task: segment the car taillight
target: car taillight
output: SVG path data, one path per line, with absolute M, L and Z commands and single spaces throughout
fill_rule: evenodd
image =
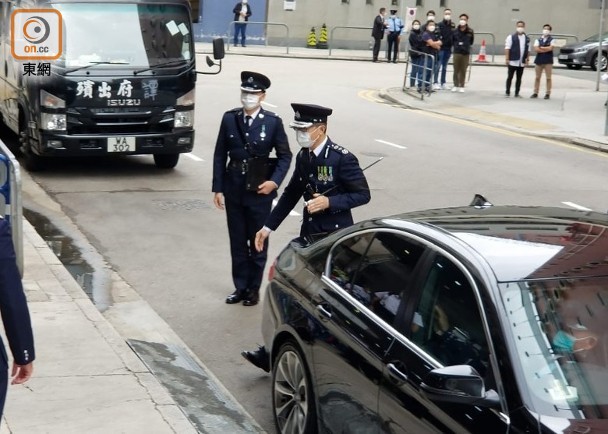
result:
M 275 272 L 275 268 L 277 261 L 276 259 L 275 259 L 269 269 L 268 276 L 268 281 L 269 281 L 273 280 Z

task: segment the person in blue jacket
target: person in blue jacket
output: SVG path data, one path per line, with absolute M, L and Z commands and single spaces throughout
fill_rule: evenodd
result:
M 4 219 L 0 217 L 0 311 L 5 331 L 13 358 L 13 364 L 11 372 L 11 384 L 21 384 L 29 380 L 33 372 L 33 362 L 35 358 L 34 342 L 30 316 L 25 295 L 23 289 L 21 278 L 17 265 L 15 252 L 9 223 Z M 8 382 L 8 358 L 4 345 L 0 339 L 1 362 L 3 373 L 0 377 L 0 417 L 2 416 L 6 397 Z
M 353 224 L 351 209 L 369 202 L 371 197 L 368 183 L 356 157 L 346 149 L 334 143 L 327 135 L 327 117 L 332 114 L 332 109 L 316 105 L 294 103 L 295 119 L 289 126 L 296 130 L 296 139 L 302 150 L 297 154 L 295 167 L 290 181 L 262 228 L 257 232 L 255 241 L 256 249 L 261 250 L 271 231 L 275 231 L 303 196 L 305 202 L 300 237 L 308 241 L 322 237 L 330 233 Z
M 226 303 L 233 304 L 241 302 L 246 306 L 256 305 L 259 299 L 258 295 L 267 258 L 267 242 L 261 249 L 255 250 L 254 245 L 256 231 L 263 225 L 270 213 L 272 201 L 277 195 L 276 191 L 288 172 L 292 157 L 282 120 L 278 115 L 262 108 L 261 104 L 271 83 L 266 75 L 244 70 L 241 74 L 241 107 L 227 111 L 223 116 L 214 152 L 213 175 L 212 189 L 216 208 L 226 211 L 232 262 L 232 275 L 235 291 L 226 298 Z M 268 171 L 258 185 L 247 185 L 255 162 L 267 161 L 273 150 L 278 161 L 274 168 L 269 166 Z
M 300 236 L 309 241 L 353 224 L 351 209 L 369 202 L 371 198 L 368 183 L 356 157 L 346 149 L 334 143 L 327 135 L 327 117 L 332 114 L 332 109 L 316 105 L 294 103 L 295 119 L 289 126 L 296 130 L 297 140 L 302 149 L 297 155 L 294 171 L 291 179 L 263 227 L 256 234 L 256 248 L 261 249 L 272 230 L 276 229 L 303 196 L 305 202 L 304 215 Z M 240 352 L 242 356 L 257 367 L 269 373 L 269 356 L 264 346 L 260 346 L 257 350 Z

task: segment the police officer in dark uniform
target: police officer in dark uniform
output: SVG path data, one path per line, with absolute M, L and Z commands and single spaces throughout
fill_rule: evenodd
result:
M 295 119 L 289 126 L 295 129 L 298 143 L 302 149 L 297 155 L 294 171 L 291 179 L 263 227 L 256 234 L 256 249 L 262 249 L 271 231 L 276 229 L 303 196 L 305 202 L 304 215 L 300 236 L 308 240 L 312 240 L 353 224 L 351 209 L 369 202 L 371 198 L 368 183 L 356 157 L 346 149 L 332 142 L 327 135 L 327 117 L 332 114 L 332 109 L 316 105 L 304 104 L 292 104 L 295 114 Z M 263 346 L 254 351 L 245 351 L 240 354 L 256 366 L 268 372 L 270 367 L 267 352 Z
M 35 355 L 33 336 L 29 312 L 22 285 L 21 278 L 16 262 L 16 257 L 9 223 L 0 216 L 0 311 L 6 334 L 14 360 L 11 375 L 12 379 L 11 384 L 21 384 L 27 381 L 32 375 Z M 8 370 L 6 350 L 0 339 L 0 344 L 2 372 L 0 376 L 0 419 L 3 412 L 7 390 L 8 380 Z
M 289 125 L 296 130 L 297 140 L 302 149 L 297 155 L 295 168 L 290 181 L 264 226 L 256 235 L 256 248 L 263 248 L 263 243 L 271 231 L 276 229 L 303 196 L 305 202 L 304 215 L 300 236 L 309 241 L 353 224 L 351 209 L 370 202 L 370 193 L 367 181 L 355 156 L 344 148 L 332 142 L 327 135 L 327 117 L 332 113 L 332 109 L 320 106 L 307 104 L 292 104 L 295 114 L 295 120 Z
M 277 114 L 265 110 L 260 106 L 271 83 L 267 76 L 255 72 L 243 71 L 241 75 L 241 96 L 242 108 L 237 108 L 227 111 L 223 117 L 214 152 L 213 180 L 214 204 L 219 209 L 226 209 L 232 261 L 232 275 L 235 291 L 226 298 L 226 303 L 231 304 L 242 302 L 246 306 L 256 305 L 259 298 L 258 294 L 267 258 L 267 242 L 258 250 L 254 249 L 255 232 L 262 226 L 270 213 L 272 201 L 277 195 L 276 191 L 288 172 L 292 156 L 282 121 Z M 251 176 L 254 169 L 259 170 L 259 162 L 267 163 L 268 170 L 255 185 L 251 185 Z M 273 150 L 276 155 L 276 165 L 270 164 L 269 156 Z

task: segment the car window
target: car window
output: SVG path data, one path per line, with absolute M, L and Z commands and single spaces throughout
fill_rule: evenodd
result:
M 446 366 L 465 364 L 473 366 L 482 377 L 486 375 L 489 361 L 487 341 L 483 329 L 483 324 L 473 288 L 464 273 L 449 259 L 442 255 L 437 255 L 424 282 L 422 292 L 411 326 L 413 341 Z
M 349 239 L 337 246 L 332 257 L 331 273 L 332 279 L 338 283 L 353 297 L 388 323 L 392 324 L 397 314 L 402 299 L 407 288 L 413 269 L 422 255 L 424 248 L 400 235 L 392 232 L 379 231 L 374 233 L 369 233 Z

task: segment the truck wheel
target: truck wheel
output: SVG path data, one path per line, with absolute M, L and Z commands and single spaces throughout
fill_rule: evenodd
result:
M 25 131 L 21 130 L 20 136 L 21 146 L 21 153 L 23 157 L 23 164 L 27 171 L 32 172 L 42 171 L 45 167 L 45 163 L 44 158 L 34 153 L 30 145 L 29 141 L 29 137 Z
M 154 158 L 155 164 L 157 168 L 166 169 L 170 169 L 174 168 L 177 164 L 179 159 L 180 154 L 154 154 Z

